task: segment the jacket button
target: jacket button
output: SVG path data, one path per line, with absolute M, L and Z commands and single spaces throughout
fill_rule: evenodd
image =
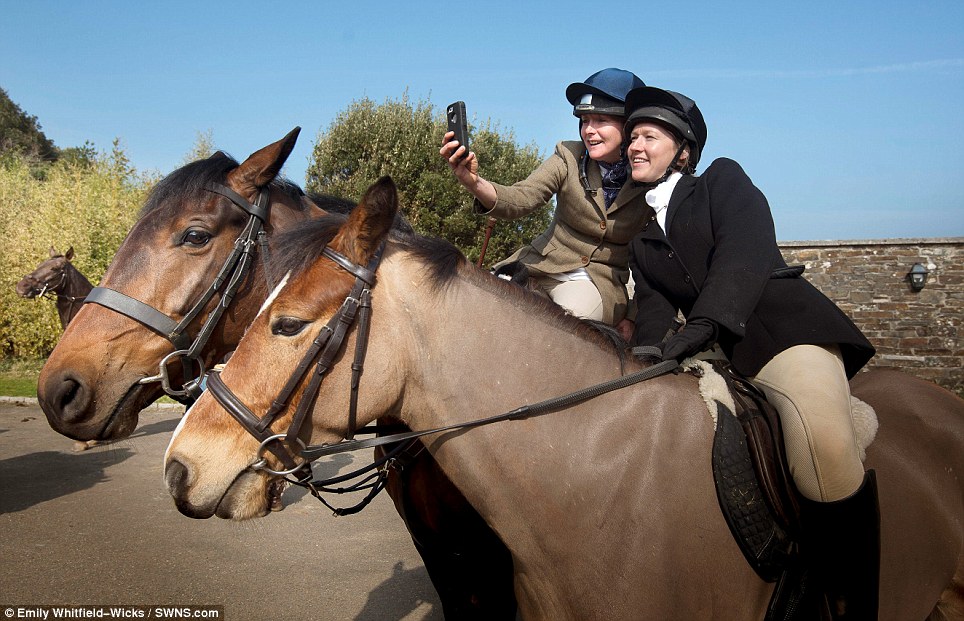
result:
M 684 282 L 688 283 L 691 281 L 691 277 L 689 275 L 685 275 L 683 281 L 684 279 Z
M 584 263 L 584 264 L 589 262 L 589 257 L 584 255 L 580 257 L 582 263 Z
M 599 225 L 601 230 L 606 230 L 607 226 L 605 221 L 600 221 L 600 225 Z
M 671 259 L 675 257 L 675 252 L 671 251 L 670 251 L 667 256 Z

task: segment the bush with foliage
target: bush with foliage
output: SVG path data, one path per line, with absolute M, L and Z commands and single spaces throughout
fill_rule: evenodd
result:
M 0 162 L 0 353 L 5 356 L 26 357 L 45 357 L 56 343 L 62 332 L 53 302 L 45 300 L 26 300 L 17 296 L 15 284 L 47 257 L 51 246 L 62 252 L 72 245 L 75 252 L 74 265 L 94 283 L 98 282 L 133 223 L 153 180 L 138 175 L 115 141 L 112 153 L 78 158 L 66 158 L 46 166 L 42 175 L 36 175 L 36 159 L 6 155 Z
M 461 187 L 438 152 L 446 126 L 445 111 L 425 101 L 411 102 L 406 94 L 399 100 L 390 99 L 379 105 L 367 98 L 352 102 L 317 139 L 307 173 L 306 190 L 358 199 L 382 175 L 391 175 L 398 187 L 401 209 L 418 233 L 446 238 L 461 249 L 472 262 L 478 261 L 487 219 L 472 212 L 472 195 Z M 518 147 L 511 131 L 503 134 L 489 120 L 479 127 L 469 126 L 471 149 L 478 155 L 485 178 L 504 184 L 524 179 L 542 160 L 535 146 Z M 522 219 L 496 224 L 486 254 L 485 263 L 491 265 L 530 241 L 547 227 L 551 219 L 551 204 Z

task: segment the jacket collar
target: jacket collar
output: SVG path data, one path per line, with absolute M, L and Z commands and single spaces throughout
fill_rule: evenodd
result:
M 666 231 L 670 229 L 673 219 L 681 204 L 694 192 L 698 177 L 691 175 L 684 175 L 677 183 L 667 208 Z M 668 244 L 667 236 L 656 220 L 655 211 L 648 204 L 643 216 L 645 222 L 639 235 L 642 239 L 660 241 Z M 647 189 L 646 186 L 634 186 L 641 192 Z

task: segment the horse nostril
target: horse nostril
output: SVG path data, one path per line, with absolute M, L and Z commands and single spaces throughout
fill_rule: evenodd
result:
M 189 473 L 188 468 L 176 459 L 171 459 L 165 467 L 165 481 L 168 489 L 172 496 L 176 498 L 180 498 L 186 490 L 188 486 Z
M 89 393 L 82 382 L 66 374 L 56 388 L 52 400 L 55 407 L 60 414 L 61 420 L 66 423 L 76 423 L 81 421 L 87 416 Z
M 186 466 L 175 458 L 171 458 L 166 464 L 164 476 L 166 485 L 175 502 L 175 506 L 183 515 L 196 519 L 207 519 L 213 516 L 217 505 L 211 507 L 195 506 L 188 498 L 190 483 L 190 471 Z

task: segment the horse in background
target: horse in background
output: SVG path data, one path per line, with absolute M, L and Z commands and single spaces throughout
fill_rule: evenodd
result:
M 35 299 L 41 297 L 54 298 L 62 328 L 65 329 L 72 319 L 77 315 L 87 295 L 94 286 L 71 262 L 74 256 L 74 251 L 72 246 L 62 255 L 52 245 L 49 250 L 49 258 L 40 263 L 34 271 L 24 276 L 16 285 L 17 294 L 26 299 Z
M 17 294 L 26 299 L 54 298 L 62 329 L 65 329 L 79 311 L 87 295 L 93 288 L 92 283 L 70 262 L 75 254 L 72 246 L 62 255 L 52 245 L 49 250 L 49 258 L 40 263 L 34 271 L 24 276 L 16 285 Z M 73 444 L 74 451 L 80 452 L 99 444 L 97 440 L 80 441 L 76 439 Z
M 474 423 L 645 368 L 587 326 L 518 288 L 473 267 L 448 243 L 390 231 L 398 199 L 392 182 L 381 180 L 344 222 L 316 221 L 285 237 L 286 256 L 277 259 L 292 271 L 248 329 L 222 373 L 209 375 L 208 389 L 182 419 L 165 454 L 165 481 L 177 508 L 191 518 L 251 519 L 268 514 L 271 488 L 278 475 L 303 455 L 334 454 L 358 427 L 390 414 L 418 433 L 443 470 L 509 548 L 513 561 L 516 594 L 523 619 L 568 620 L 713 619 L 717 621 L 753 621 L 764 618 L 772 587 L 754 573 L 734 541 L 718 507 L 710 458 L 715 426 L 693 375 L 671 374 L 532 417 L 479 426 Z M 964 620 L 964 401 L 938 386 L 899 372 L 867 371 L 853 381 L 853 394 L 876 409 L 880 426 L 864 465 L 877 471 L 881 509 L 880 620 Z M 364 374 L 358 382 L 359 352 L 364 352 Z M 500 335 L 499 347 L 492 347 L 491 334 Z

